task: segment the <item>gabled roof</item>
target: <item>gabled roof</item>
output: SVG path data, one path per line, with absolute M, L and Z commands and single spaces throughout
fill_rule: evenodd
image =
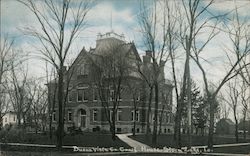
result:
M 87 52 L 84 46 L 83 48 L 78 55 L 72 64 L 69 68 L 68 71 L 76 64 L 85 57 Z
M 80 61 L 85 57 L 88 56 L 88 57 L 92 57 L 104 55 L 110 53 L 113 49 L 113 51 L 116 50 L 118 52 L 124 53 L 124 56 L 128 56 L 128 58 L 130 54 L 132 54 L 136 60 L 141 62 L 141 60 L 137 50 L 133 42 L 127 43 L 124 41 L 119 39 L 113 38 L 103 38 L 105 39 L 101 39 L 97 40 L 96 47 L 97 48 L 90 48 L 89 52 L 88 53 L 84 47 L 83 48 L 76 58 L 71 66 L 70 66 L 68 71 L 76 64 Z M 118 48 L 116 49 L 113 48 Z
M 230 125 L 234 125 L 235 124 L 231 119 L 227 118 L 223 118 L 218 121 L 220 122 L 225 122 Z

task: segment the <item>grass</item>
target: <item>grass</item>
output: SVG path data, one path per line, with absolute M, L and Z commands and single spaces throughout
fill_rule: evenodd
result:
M 63 141 L 63 145 L 73 146 L 86 147 L 112 147 L 117 148 L 121 147 L 128 148 L 130 147 L 128 145 L 117 138 L 114 142 L 113 139 L 112 141 L 111 134 L 104 134 L 99 132 L 95 132 L 91 133 L 85 133 L 72 135 L 68 135 L 64 136 Z M 34 134 L 26 133 L 20 130 L 13 130 L 9 131 L 0 131 L 0 142 L 5 143 L 19 143 L 36 144 L 55 145 L 56 143 L 56 136 L 54 135 L 51 140 L 48 135 L 42 134 Z M 5 145 L 1 145 L 0 149 L 4 150 L 19 151 L 55 151 L 55 148 L 50 148 L 30 147 L 13 146 Z M 72 149 L 69 150 L 72 151 Z
M 132 136 L 130 137 L 138 141 L 146 144 L 152 147 L 174 147 L 174 144 L 173 135 L 161 134 L 163 135 L 158 136 L 158 140 L 156 145 L 153 145 L 151 142 L 152 135 L 149 135 L 149 137 L 146 137 L 146 135 L 142 135 Z M 245 145 L 245 146 L 225 147 L 220 147 L 214 148 L 214 152 L 223 153 L 228 153 L 245 154 L 249 154 L 250 152 L 250 145 Z M 236 143 L 234 138 L 231 136 L 214 136 L 214 145 L 219 144 L 225 144 Z M 207 145 L 207 136 L 192 136 L 192 146 L 194 146 Z M 182 137 L 182 146 L 187 146 L 187 137 L 188 136 L 184 135 Z M 239 139 L 239 143 L 248 142 L 250 143 L 250 138 L 249 138 L 245 141 L 244 139 L 240 138 Z
M 152 144 L 152 135 L 149 135 L 148 137 L 145 135 L 140 135 L 132 136 L 130 137 L 138 141 L 146 144 L 152 147 L 174 147 L 174 142 L 173 135 L 171 134 L 162 134 L 157 137 L 157 144 Z M 192 146 L 194 146 L 207 145 L 207 136 L 199 136 L 195 135 L 193 136 L 192 137 Z M 226 137 L 214 136 L 214 144 L 224 144 L 235 143 L 235 139 L 231 137 Z M 182 138 L 182 146 L 187 146 L 188 144 L 187 135 L 183 135 Z M 240 138 L 239 141 L 240 142 L 246 142 L 244 139 Z M 250 142 L 250 139 L 247 139 L 247 143 L 248 142 Z
M 226 153 L 241 154 L 250 154 L 250 145 L 245 145 L 243 146 L 238 146 L 228 147 L 224 147 L 214 148 L 214 152 L 217 153 Z

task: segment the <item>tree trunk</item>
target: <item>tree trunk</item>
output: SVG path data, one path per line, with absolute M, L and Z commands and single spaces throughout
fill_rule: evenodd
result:
M 210 113 L 209 128 L 208 143 L 208 147 L 212 152 L 213 150 L 213 142 L 214 126 L 214 113 L 215 101 L 215 97 L 210 97 L 210 95 L 208 95 L 208 101 L 210 104 L 210 110 L 209 115 Z
M 24 113 L 22 113 L 23 124 L 22 129 L 24 129 L 25 131 L 26 127 L 26 119 Z
M 63 100 L 64 102 L 63 93 L 63 65 L 61 65 L 59 70 L 58 73 L 58 77 L 59 75 L 58 80 L 58 114 L 59 118 L 57 132 L 57 147 L 60 151 L 62 148 L 63 132 L 64 131 L 63 118 L 64 120 L 63 113 Z
M 175 117 L 174 133 L 174 137 L 175 143 L 176 148 L 180 148 L 181 146 L 181 106 L 180 102 L 177 102 L 177 109 Z
M 35 125 L 35 132 L 37 135 L 38 130 L 37 117 L 36 111 L 35 113 L 34 111 L 34 115 Z
M 50 139 L 51 141 L 53 136 L 52 131 L 52 123 L 53 113 L 55 109 L 56 100 L 55 102 L 56 98 L 56 93 L 58 92 L 57 88 L 57 84 L 55 84 L 54 93 L 52 93 L 53 97 L 52 101 L 51 100 L 51 98 L 49 94 L 48 96 L 49 98 L 48 99 L 50 103 L 50 107 L 51 107 L 53 107 L 52 108 L 49 113 L 50 113 L 49 116 L 49 123 L 50 135 Z M 51 101 L 52 102 L 52 105 L 53 106 L 51 106 Z
M 236 143 L 238 143 L 238 122 L 236 114 L 237 113 L 236 110 L 236 106 L 234 106 L 234 112 L 235 126 L 235 137 L 236 141 L 235 139 Z
M 151 109 L 152 97 L 153 87 L 150 87 L 149 94 L 149 99 L 148 104 L 147 115 L 146 119 L 147 117 L 147 122 L 146 135 L 148 136 L 150 132 L 150 119 Z
M 49 117 L 49 137 L 51 141 L 52 139 L 52 114 L 50 112 Z
M 18 126 L 20 129 L 21 123 L 21 114 L 19 110 L 17 113 Z
M 112 122 L 111 120 L 112 124 L 111 129 L 112 136 L 112 140 L 115 141 L 116 139 L 116 132 L 115 119 L 115 114 L 116 114 L 113 110 L 112 118 Z
M 243 137 L 245 141 L 246 139 L 246 114 L 244 114 L 243 121 Z
M 154 118 L 154 122 L 153 133 L 152 140 L 152 144 L 156 144 L 157 142 L 157 134 L 158 120 L 158 82 L 155 82 L 154 86 L 155 88 L 155 105 Z
M 161 133 L 162 121 L 165 107 L 165 105 L 163 105 L 161 112 L 160 119 L 159 128 L 158 135 L 162 134 Z

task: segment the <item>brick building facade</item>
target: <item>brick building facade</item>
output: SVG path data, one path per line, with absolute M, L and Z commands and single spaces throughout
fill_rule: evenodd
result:
M 125 53 L 126 60 L 130 60 L 129 64 L 135 68 L 138 61 L 145 67 L 150 67 L 151 61 L 150 53 L 148 50 L 142 59 L 141 59 L 133 42 L 129 43 L 126 42 L 123 35 L 119 35 L 113 32 L 110 32 L 102 35 L 98 33 L 96 44 L 96 48 L 92 48 L 87 52 L 84 48 L 77 57 L 72 65 L 65 73 L 65 84 L 68 84 L 68 94 L 65 107 L 65 131 L 69 131 L 73 128 L 79 128 L 83 131 L 94 131 L 105 130 L 109 131 L 110 128 L 105 111 L 100 100 L 99 91 L 90 74 L 91 70 L 92 70 L 89 57 L 95 58 L 101 55 L 105 55 L 106 51 L 110 51 L 110 43 L 118 43 L 123 45 L 122 50 L 116 52 Z M 133 127 L 134 121 L 136 124 L 135 131 L 138 133 L 144 133 L 146 130 L 146 121 L 149 97 L 148 99 L 149 90 L 146 83 L 136 70 L 130 70 L 126 77 L 126 81 L 133 85 L 133 87 L 138 88 L 136 93 L 132 93 L 131 88 L 127 87 L 125 83 L 122 84 L 123 89 L 119 97 L 119 105 L 116 114 L 116 132 L 131 132 L 135 129 Z M 172 98 L 172 85 L 164 77 L 164 67 L 162 67 L 160 78 L 159 95 L 159 124 L 161 121 L 161 133 L 169 133 L 173 132 Z M 54 130 L 57 126 L 58 115 L 57 104 L 56 103 L 52 116 L 53 126 Z M 152 100 L 152 105 L 150 117 L 150 125 L 152 131 L 153 125 L 154 100 Z M 49 88 L 50 96 L 52 96 L 54 91 L 55 83 L 51 82 Z M 110 96 L 108 100 L 112 101 L 112 95 L 114 91 L 110 90 Z M 110 118 L 112 113 L 112 108 L 109 111 Z M 136 101 L 136 110 L 134 106 Z M 132 95 L 136 94 L 136 98 Z

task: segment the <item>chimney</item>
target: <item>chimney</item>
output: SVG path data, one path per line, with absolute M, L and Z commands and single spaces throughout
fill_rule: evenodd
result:
M 148 56 L 152 57 L 152 51 L 150 50 L 146 50 L 146 56 Z
M 143 63 L 148 64 L 146 63 L 150 63 L 151 57 L 150 57 L 146 55 L 144 56 L 143 57 Z
M 146 64 L 151 62 L 152 52 L 153 51 L 147 50 L 146 49 L 145 54 L 143 57 L 143 62 L 146 63 Z

